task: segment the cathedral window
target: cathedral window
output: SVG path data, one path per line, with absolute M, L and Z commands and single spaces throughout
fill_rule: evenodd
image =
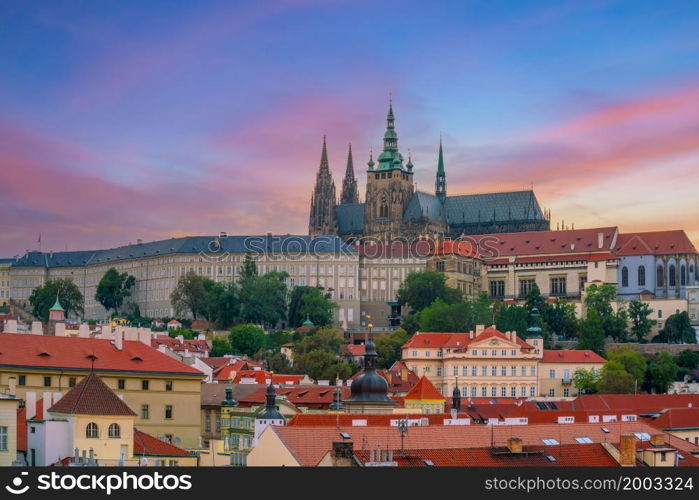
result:
M 670 265 L 669 272 L 669 286 L 672 287 L 676 285 L 676 269 L 674 265 Z
M 638 269 L 638 285 L 641 286 L 645 286 L 645 266 L 641 265 Z
M 621 278 L 622 284 L 621 282 L 622 287 L 628 287 L 628 267 L 624 266 L 621 271 Z
M 663 268 L 660 264 L 657 268 L 656 275 L 656 286 L 660 287 L 664 286 L 664 275 Z

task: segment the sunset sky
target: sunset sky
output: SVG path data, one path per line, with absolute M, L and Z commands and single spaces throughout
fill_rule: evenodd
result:
M 369 150 L 379 151 L 390 93 L 393 97 L 401 153 L 411 151 L 419 190 L 433 191 L 440 131 L 444 142 L 448 194 L 461 194 L 526 188 L 533 184 L 541 205 L 552 210 L 553 226 L 562 221 L 577 228 L 618 225 L 622 231 L 684 228 L 699 245 L 699 5 L 696 1 L 394 1 L 118 1 L 13 1 L 0 3 L 0 224 L 0 258 L 38 248 L 39 233 L 43 250 L 90 249 L 191 234 L 306 233 L 311 189 L 319 162 L 323 134 L 327 135 L 331 169 L 339 191 L 350 141 L 362 195 Z

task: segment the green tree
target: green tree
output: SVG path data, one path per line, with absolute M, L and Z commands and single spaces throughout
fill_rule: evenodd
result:
M 622 346 L 616 346 L 607 350 L 607 356 L 609 361 L 615 361 L 620 363 L 624 368 L 626 372 L 633 376 L 639 385 L 644 381 L 647 365 L 646 360 L 643 355 L 631 346 L 629 345 L 624 345 Z
M 240 295 L 241 309 L 240 316 L 243 321 L 272 325 L 287 318 L 287 287 L 285 281 L 288 276 L 287 272 L 271 272 L 261 276 L 243 278 L 240 283 Z
M 583 350 L 591 350 L 601 355 L 604 351 L 605 343 L 605 335 L 602 321 L 595 309 L 590 309 L 587 314 L 587 318 L 580 322 L 580 331 L 578 343 L 576 348 Z
M 420 329 L 420 313 L 414 312 L 405 316 L 404 316 L 401 323 L 401 327 L 411 336 L 415 333 Z
M 294 356 L 320 350 L 336 355 L 340 353 L 340 347 L 343 342 L 343 334 L 340 330 L 331 328 L 316 328 L 313 333 L 305 336 L 298 342 L 294 345 Z
M 239 290 L 235 283 L 231 282 L 223 283 L 211 283 L 205 297 L 206 307 L 206 318 L 214 322 L 218 328 L 228 328 L 234 323 L 238 316 L 240 305 Z
M 679 367 L 685 368 L 689 370 L 695 370 L 699 365 L 699 352 L 690 349 L 686 349 L 681 351 L 677 357 L 677 363 Z
M 84 313 L 84 298 L 78 287 L 70 279 L 55 279 L 46 281 L 46 282 L 33 290 L 29 298 L 29 302 L 32 306 L 34 316 L 44 322 L 48 321 L 49 317 L 49 309 L 53 306 L 56 301 L 57 297 L 65 312 L 66 317 L 73 313 L 80 315 Z
M 353 374 L 356 369 L 352 364 L 342 362 L 338 359 L 337 355 L 324 350 L 315 350 L 302 354 L 298 354 L 294 353 L 294 364 L 293 369 L 298 373 L 308 374 L 313 380 L 335 380 L 337 376 L 341 379 L 347 379 Z
M 633 394 L 636 390 L 636 381 L 633 376 L 626 371 L 621 363 L 617 361 L 611 361 L 606 363 L 602 369 L 601 376 L 597 386 L 600 393 L 605 394 Z
M 281 346 L 292 341 L 292 335 L 290 332 L 279 330 L 275 330 L 266 335 L 265 349 L 273 351 L 279 350 Z
M 222 357 L 227 354 L 232 354 L 233 352 L 232 348 L 228 340 L 221 338 L 212 338 L 212 346 L 210 354 L 211 357 Z
M 390 368 L 395 362 L 401 359 L 402 350 L 402 346 L 409 340 L 409 336 L 406 331 L 401 328 L 397 328 L 394 332 L 377 337 L 375 341 L 375 346 L 377 354 L 377 368 L 384 369 Z
M 601 372 L 593 368 L 589 370 L 581 369 L 576 370 L 573 377 L 573 383 L 580 393 L 587 394 L 592 394 L 597 392 L 599 382 L 601 378 Z
M 268 369 L 276 373 L 291 373 L 291 366 L 288 359 L 280 352 L 274 352 L 267 349 L 260 349 L 253 357 L 254 361 L 263 362 Z
M 131 295 L 133 287 L 135 283 L 135 277 L 125 272 L 120 274 L 116 269 L 112 267 L 106 271 L 97 286 L 96 291 L 95 298 L 107 311 L 112 310 L 117 314 L 125 299 Z
M 185 275 L 180 277 L 175 288 L 170 296 L 171 303 L 177 315 L 183 315 L 189 312 L 195 320 L 199 316 L 206 316 L 207 312 L 207 292 L 211 289 L 214 282 L 207 278 L 202 277 L 190 270 Z
M 185 339 L 194 339 L 197 335 L 197 333 L 191 330 L 182 328 L 170 328 L 167 332 L 171 338 L 175 338 L 181 335 Z
M 674 343 L 696 343 L 696 331 L 692 326 L 687 311 L 682 311 L 682 312 L 670 315 L 667 319 L 664 326 L 659 335 L 661 342 Z
M 679 371 L 679 367 L 671 354 L 666 351 L 658 352 L 648 365 L 646 385 L 653 393 L 666 393 L 668 389 L 676 377 Z
M 598 285 L 593 283 L 586 289 L 586 293 L 584 303 L 588 310 L 595 310 L 600 318 L 604 319 L 612 315 L 613 309 L 611 304 L 616 298 L 616 289 L 614 285 L 607 283 Z
M 264 347 L 265 341 L 265 334 L 263 329 L 257 325 L 249 323 L 231 328 L 229 335 L 229 343 L 234 353 L 243 355 L 252 356 L 262 348 Z
M 564 299 L 559 298 L 551 305 L 547 304 L 543 313 L 542 318 L 549 331 L 556 336 L 561 336 L 566 339 L 573 339 L 577 337 L 579 325 L 576 316 L 574 304 Z
M 537 308 L 540 314 L 543 315 L 548 307 L 548 304 L 545 298 L 543 297 L 537 284 L 533 283 L 529 291 L 525 297 L 525 303 L 524 305 L 527 310 L 529 316 L 534 308 Z
M 254 279 L 258 277 L 258 272 L 255 260 L 253 260 L 251 253 L 247 252 L 245 256 L 243 266 L 241 272 L 240 279 L 241 283 L 245 281 Z
M 461 299 L 461 291 L 446 286 L 446 278 L 444 274 L 439 272 L 428 270 L 423 271 L 413 272 L 408 275 L 399 288 L 397 295 L 398 302 L 403 306 L 407 305 L 414 311 L 419 312 L 434 302 L 438 298 L 449 304 L 457 302 Z
M 323 293 L 323 288 L 315 287 L 300 286 L 294 288 L 290 295 L 289 306 L 289 325 L 292 327 L 300 327 L 307 317 L 313 322 L 315 326 L 327 326 L 332 324 L 333 318 L 333 309 L 337 307 L 337 304 L 330 300 L 330 293 Z
M 503 332 L 510 331 L 516 331 L 519 337 L 525 339 L 527 336 L 527 329 L 529 326 L 529 315 L 527 310 L 525 307 L 514 304 L 502 304 L 496 309 L 495 318 L 495 325 L 497 329 Z
M 420 330 L 424 332 L 467 332 L 475 329 L 476 325 L 483 324 L 491 324 L 493 319 L 493 307 L 491 301 L 484 294 L 477 299 L 460 301 L 449 305 L 440 299 L 435 300 L 431 305 L 422 310 L 419 317 Z
M 637 338 L 638 342 L 645 342 L 647 336 L 651 331 L 656 322 L 649 317 L 652 312 L 652 309 L 648 303 L 637 300 L 633 300 L 629 302 L 628 313 L 631 323 L 631 334 Z

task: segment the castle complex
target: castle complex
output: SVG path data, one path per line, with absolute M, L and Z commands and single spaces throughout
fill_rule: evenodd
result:
M 495 193 L 448 196 L 442 145 L 440 139 L 434 194 L 416 190 L 414 182 L 414 166 L 410 157 L 405 161 L 399 150 L 392 103 L 388 112 L 382 152 L 374 162 L 373 153 L 367 164 L 366 193 L 364 203 L 360 202 L 351 149 L 348 154 L 346 169 L 338 204 L 335 186 L 330 169 L 325 138 L 323 142 L 320 165 L 311 199 L 309 226 L 309 235 L 335 234 L 348 241 L 355 241 L 368 236 L 385 241 L 397 237 L 407 238 L 438 234 L 454 238 L 464 235 L 549 230 L 550 215 L 542 210 L 532 190 Z

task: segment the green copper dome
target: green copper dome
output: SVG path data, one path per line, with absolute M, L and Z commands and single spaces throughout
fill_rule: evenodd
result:
M 59 297 L 57 293 L 57 295 L 56 300 L 54 304 L 50 309 L 50 311 L 61 311 L 65 312 L 64 308 L 61 305 L 59 301 Z
M 314 324 L 310 319 L 308 315 L 307 316 L 306 320 L 302 323 L 302 326 L 314 326 Z

